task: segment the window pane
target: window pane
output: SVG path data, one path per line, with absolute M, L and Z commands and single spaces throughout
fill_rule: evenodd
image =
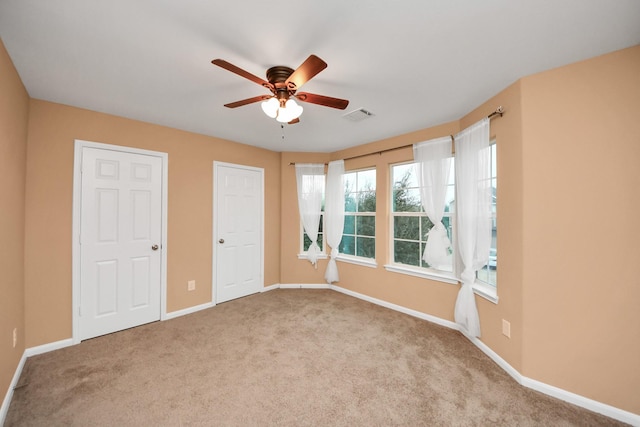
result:
M 356 234 L 366 236 L 375 236 L 375 216 L 360 216 L 356 218 L 356 224 L 357 224 L 356 228 L 357 232 Z
M 420 194 L 418 189 L 395 188 L 393 192 L 393 212 L 421 212 Z
M 351 215 L 345 215 L 344 222 L 343 234 L 355 234 L 355 216 Z
M 303 250 L 304 252 L 308 251 L 309 248 L 311 244 L 311 241 L 305 231 L 303 238 Z
M 355 255 L 355 237 L 351 236 L 343 236 L 341 243 L 339 247 L 339 252 L 344 254 L 351 255 Z
M 418 187 L 414 166 L 413 164 L 404 164 L 402 165 L 395 165 L 392 170 L 394 187 L 398 186 L 405 187 Z
M 359 193 L 358 202 L 358 212 L 376 212 L 376 192 L 366 191 L 368 192 Z
M 375 238 L 357 237 L 357 251 L 356 255 L 358 256 L 370 258 L 375 258 Z
M 345 212 L 356 212 L 357 205 L 356 200 L 356 193 L 346 193 L 345 196 Z
M 357 172 L 357 192 L 368 191 L 375 191 L 376 187 L 376 169 L 371 169 L 369 170 L 361 171 Z
M 347 192 L 352 192 L 356 190 L 356 174 L 357 173 L 354 172 L 350 173 L 346 173 L 344 174 L 344 178 L 345 188 Z
M 409 265 L 420 266 L 420 244 L 416 242 L 394 241 L 394 262 L 401 263 Z
M 419 217 L 394 217 L 394 238 L 408 239 L 415 240 L 420 240 L 419 223 Z

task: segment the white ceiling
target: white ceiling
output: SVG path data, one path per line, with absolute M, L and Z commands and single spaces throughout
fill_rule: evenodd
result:
M 134 0 L 0 0 L 0 35 L 31 97 L 149 122 L 280 151 L 330 152 L 458 119 L 521 77 L 640 43 L 640 0 L 372 0 L 272 1 Z M 263 114 L 259 103 L 228 110 L 223 104 L 270 92 L 258 85 L 211 64 L 211 59 L 222 58 L 262 78 L 267 68 L 276 64 L 296 68 L 312 53 L 327 61 L 329 67 L 303 86 L 303 91 L 351 100 L 345 111 L 305 103 L 300 124 L 281 126 Z M 350 122 L 341 115 L 362 107 L 376 115 L 361 122 Z

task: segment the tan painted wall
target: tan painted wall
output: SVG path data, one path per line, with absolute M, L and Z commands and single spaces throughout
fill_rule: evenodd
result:
M 72 335 L 72 300 L 71 241 L 74 139 L 78 139 L 159 151 L 168 153 L 168 229 L 167 312 L 211 302 L 212 264 L 212 178 L 214 160 L 265 168 L 265 285 L 278 284 L 280 276 L 280 154 L 259 148 L 85 110 L 32 99 L 30 115 L 27 164 L 26 225 L 26 314 L 27 348 L 68 338 Z M 196 291 L 187 292 L 187 280 L 196 280 Z
M 525 330 L 522 373 L 533 378 L 640 415 L 640 283 L 638 272 L 640 257 L 640 121 L 640 46 L 631 48 L 522 79 L 524 170 L 523 273 L 524 295 L 523 326 Z
M 3 44 L 0 39 L 0 397 L 4 398 L 25 348 L 24 301 L 24 215 L 27 132 L 29 108 L 29 97 Z M 13 347 L 13 328 L 17 328 L 17 346 Z

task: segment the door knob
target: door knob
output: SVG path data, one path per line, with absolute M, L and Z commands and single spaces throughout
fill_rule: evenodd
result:
M 155 244 L 150 248 L 154 251 L 158 250 L 159 246 L 156 244 Z
M 222 244 L 224 243 L 224 239 L 220 238 L 222 239 L 219 239 L 219 243 Z

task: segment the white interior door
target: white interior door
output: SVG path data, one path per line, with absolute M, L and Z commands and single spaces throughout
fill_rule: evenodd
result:
M 214 268 L 213 277 L 215 278 L 214 297 L 217 303 L 223 302 L 258 292 L 264 287 L 263 280 L 263 169 L 214 162 Z
M 161 312 L 162 214 L 162 157 L 105 149 L 82 147 L 82 157 L 80 231 L 80 287 L 79 330 L 81 340 L 129 328 L 160 319 Z

